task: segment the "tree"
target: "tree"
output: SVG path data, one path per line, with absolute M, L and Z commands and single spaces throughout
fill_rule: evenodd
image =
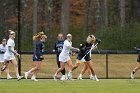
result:
M 125 0 L 120 0 L 120 5 L 119 3 L 120 7 L 119 5 L 120 9 L 120 20 L 121 26 L 124 26 L 125 24 Z
M 37 10 L 38 0 L 33 0 L 33 34 L 34 36 L 37 32 Z M 34 45 L 35 47 L 35 44 Z
M 69 0 L 62 0 L 61 13 L 61 31 L 64 35 L 68 33 L 69 31 L 69 6 L 70 8 L 69 2 L 70 4 Z
M 22 0 L 21 2 L 23 7 L 22 8 L 22 24 L 23 28 L 22 29 L 23 41 L 24 45 L 27 41 L 27 24 L 28 26 L 27 17 L 27 0 Z
M 108 26 L 108 0 L 104 0 L 104 20 L 105 26 Z

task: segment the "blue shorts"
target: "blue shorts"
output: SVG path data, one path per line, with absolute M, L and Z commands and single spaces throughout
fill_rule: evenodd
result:
M 42 61 L 44 59 L 39 57 L 41 56 L 36 55 L 33 55 L 33 61 Z
M 138 61 L 140 64 L 140 54 L 137 59 L 137 63 Z
M 87 54 L 86 57 L 85 54 L 86 53 L 81 53 L 79 52 L 77 56 L 77 59 L 80 60 L 84 57 L 85 56 L 85 58 L 84 58 L 86 62 L 87 61 L 90 61 L 91 60 L 90 55 L 91 54 Z

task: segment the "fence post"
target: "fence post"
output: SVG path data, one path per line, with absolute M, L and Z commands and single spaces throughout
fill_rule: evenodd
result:
M 20 46 L 21 48 L 20 35 L 20 22 L 21 22 L 20 20 L 21 14 L 20 15 L 21 6 L 20 2 L 21 4 L 20 0 L 18 0 L 18 52 L 20 55 L 20 49 L 21 51 Z M 18 67 L 19 75 L 21 75 L 21 55 L 18 59 Z
M 106 79 L 108 79 L 108 53 L 106 53 Z

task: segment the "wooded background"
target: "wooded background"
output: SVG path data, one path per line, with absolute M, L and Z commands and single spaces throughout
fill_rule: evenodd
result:
M 140 42 L 140 0 L 19 0 L 20 2 L 20 10 L 21 26 L 20 30 L 21 34 L 20 33 L 21 50 L 24 51 L 33 51 L 33 43 L 32 36 L 36 33 L 40 31 L 44 31 L 48 37 L 48 39 L 46 43 L 46 49 L 48 50 L 52 50 L 58 33 L 63 33 L 64 35 L 70 32 L 73 36 L 73 46 L 78 47 L 80 43 L 84 41 L 89 33 L 93 34 L 102 40 L 101 44 L 99 45 L 99 49 L 104 50 L 133 50 L 133 47 L 137 46 Z M 3 38 L 8 38 L 8 29 L 11 29 L 17 32 L 18 28 L 18 0 L 0 0 L 0 40 Z M 18 38 L 16 38 L 16 45 L 18 45 Z

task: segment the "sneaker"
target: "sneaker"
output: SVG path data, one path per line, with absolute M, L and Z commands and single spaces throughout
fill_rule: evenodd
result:
M 66 80 L 67 80 L 65 75 L 62 75 L 61 79 L 59 80 L 63 80 L 61 81 Z
M 92 80 L 99 81 L 99 80 L 96 76 L 92 76 L 91 78 L 90 76 L 90 80 Z
M 83 80 L 82 77 L 78 77 L 77 79 L 79 80 Z
M 25 79 L 28 79 L 28 74 L 29 76 L 28 72 L 23 73 L 25 74 Z
M 53 78 L 56 82 L 57 79 L 57 76 L 54 75 Z
M 16 79 L 20 80 L 24 77 L 22 76 L 20 76 Z
M 134 79 L 134 75 L 131 71 L 131 79 Z
M 1 71 L 4 71 L 6 69 L 6 65 L 3 65 L 1 69 Z
M 30 79 L 33 81 L 38 81 L 35 77 L 34 79 Z
M 11 80 L 13 78 L 11 76 L 7 76 L 7 80 Z

